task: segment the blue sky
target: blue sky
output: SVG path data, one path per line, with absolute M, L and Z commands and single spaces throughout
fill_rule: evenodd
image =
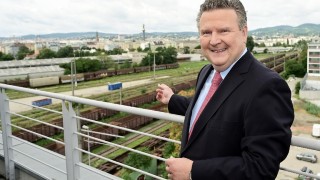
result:
M 169 32 L 192 31 L 197 31 L 195 19 L 199 9 L 199 7 L 203 0 L 115 0 L 57 0 L 53 1 L 45 0 L 0 0 L 0 20 L 1 24 L 0 33 L 0 37 L 8 37 L 25 35 L 30 34 L 39 34 L 56 33 L 97 31 L 109 33 L 128 34 L 141 32 L 143 23 L 147 32 Z M 287 25 L 296 26 L 305 23 L 311 23 L 320 24 L 320 0 L 242 0 L 247 12 L 249 30 L 280 25 Z

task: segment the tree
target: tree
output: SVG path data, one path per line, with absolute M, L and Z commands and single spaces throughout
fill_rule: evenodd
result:
M 189 46 L 185 46 L 183 49 L 183 53 L 186 54 L 190 54 L 190 47 Z
M 138 52 L 142 52 L 142 48 L 140 47 L 138 47 L 137 50 Z
M 100 60 L 101 64 L 101 69 L 109 69 L 114 67 L 115 65 L 115 64 L 111 57 L 104 54 L 98 56 L 98 60 Z
M 133 52 L 137 49 L 134 48 L 129 48 L 129 52 Z
M 307 41 L 303 40 L 299 40 L 301 41 L 298 41 L 297 45 L 296 45 L 298 50 L 300 51 L 299 57 L 299 61 L 300 61 L 302 65 L 306 72 L 307 70 L 307 52 L 308 48 Z
M 125 63 L 121 65 L 120 68 L 120 69 L 131 68 L 131 62 L 130 64 L 129 60 L 127 60 L 124 62 Z
M 172 47 L 167 47 L 169 48 L 165 48 L 163 55 L 163 60 L 162 64 L 167 64 L 176 63 L 177 61 L 177 52 L 176 48 Z
M 266 47 L 266 46 L 264 42 L 263 42 L 258 46 L 261 47 Z
M 73 57 L 74 55 L 74 51 L 72 47 L 71 46 L 68 46 L 60 48 L 57 52 L 57 57 L 60 58 L 69 57 Z
M 14 59 L 13 55 L 11 54 L 5 54 L 1 52 L 0 53 L 0 61 L 9 61 Z
M 202 46 L 198 45 L 193 49 L 201 49 L 201 47 Z
M 79 73 L 92 72 L 100 70 L 101 66 L 101 61 L 100 61 L 97 59 L 92 59 L 94 60 L 87 58 L 80 58 L 75 60 L 76 64 L 76 72 Z M 70 63 L 64 63 L 66 64 L 61 64 L 60 67 L 65 69 L 64 75 L 65 74 L 70 74 L 71 72 L 71 68 Z
M 149 66 L 153 64 L 153 59 L 155 56 L 155 60 L 156 64 L 169 64 L 177 62 L 177 53 L 176 48 L 172 47 L 167 47 L 169 48 L 163 47 L 157 47 L 156 49 L 156 53 L 154 56 L 154 52 L 149 51 L 147 55 L 142 60 L 140 64 L 140 66 Z
M 45 59 L 54 58 L 56 57 L 56 53 L 50 49 L 46 48 L 45 48 L 41 50 L 40 51 L 40 52 L 38 56 L 37 55 L 37 59 Z
M 286 66 L 285 67 L 286 70 L 285 74 L 285 78 L 290 77 L 288 76 L 293 75 L 297 77 L 303 77 L 305 75 L 306 71 L 306 69 L 304 68 L 302 63 L 297 60 L 290 60 L 286 62 Z
M 17 54 L 17 59 L 20 60 L 25 58 L 27 54 L 28 55 L 30 52 L 30 50 L 24 45 L 22 46 L 20 46 Z
M 248 50 L 252 52 L 253 49 L 255 45 L 254 46 L 254 41 L 252 36 L 248 36 L 247 39 L 246 45 L 248 49 Z
M 107 54 L 110 55 L 120 55 L 125 52 L 123 49 L 119 48 L 114 48 L 113 50 L 107 51 Z

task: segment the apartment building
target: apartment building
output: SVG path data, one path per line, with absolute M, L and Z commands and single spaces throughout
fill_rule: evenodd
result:
M 308 55 L 307 60 L 308 64 L 307 67 L 307 71 L 309 76 L 319 76 L 320 78 L 320 40 L 318 43 L 318 41 L 316 42 L 312 42 L 308 44 Z

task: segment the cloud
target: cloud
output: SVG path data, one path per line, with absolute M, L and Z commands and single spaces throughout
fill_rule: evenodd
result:
M 146 32 L 167 32 L 190 31 L 197 31 L 195 20 L 200 6 L 203 0 L 192 0 L 188 1 L 182 0 L 161 0 L 157 1 L 145 0 L 109 0 L 105 1 L 97 0 L 57 0 L 53 1 L 45 0 L 11 0 L 1 2 L 0 11 L 0 22 L 2 22 L 0 30 L 0 37 L 19 36 L 29 34 L 41 34 L 61 32 L 81 32 L 94 31 L 124 34 L 125 33 L 138 33 L 142 31 L 142 24 L 145 24 Z M 248 20 L 249 30 L 265 27 L 280 25 L 289 25 L 296 26 L 305 23 L 319 23 L 318 18 L 320 15 L 320 3 L 316 0 L 291 0 L 289 1 L 279 0 L 257 1 L 247 0 L 242 0 L 248 14 Z

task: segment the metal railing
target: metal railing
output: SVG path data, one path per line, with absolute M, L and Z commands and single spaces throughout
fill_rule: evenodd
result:
M 3 84 L 0 84 L 1 91 L 0 100 L 1 108 L 0 106 L 3 143 L 6 174 L 7 179 L 15 180 L 15 172 L 14 168 L 15 164 L 14 153 L 18 153 L 22 155 L 28 156 L 27 154 L 15 148 L 12 144 L 12 139 L 20 139 L 12 135 L 12 127 L 16 128 L 36 135 L 40 137 L 45 138 L 65 146 L 65 153 L 66 167 L 65 171 L 56 167 L 48 166 L 65 174 L 68 180 L 75 180 L 80 178 L 79 168 L 84 167 L 80 159 L 80 154 L 85 153 L 90 156 L 114 163 L 120 166 L 143 174 L 158 179 L 164 179 L 164 178 L 136 168 L 127 165 L 94 153 L 90 152 L 88 144 L 88 152 L 79 146 L 79 137 L 99 143 L 108 145 L 147 156 L 158 160 L 159 161 L 165 161 L 165 158 L 144 152 L 118 144 L 91 136 L 83 131 L 79 125 L 79 120 L 100 125 L 110 127 L 129 132 L 147 136 L 169 142 L 180 144 L 180 141 L 178 141 L 152 134 L 97 121 L 79 116 L 78 117 L 72 107 L 72 103 L 76 103 L 128 113 L 143 116 L 174 122 L 183 123 L 185 117 L 167 113 L 127 106 L 104 102 L 88 99 L 53 93 Z M 9 99 L 5 93 L 5 89 L 9 89 L 13 90 L 57 99 L 61 99 L 62 112 L 42 107 L 39 107 Z M 43 110 L 52 112 L 63 116 L 63 127 L 58 126 L 48 123 L 16 113 L 10 111 L 9 106 L 10 101 L 12 103 L 17 103 Z M 60 141 L 50 137 L 48 137 L 11 123 L 11 114 L 17 116 L 53 127 L 63 131 L 64 137 L 64 141 Z M 320 143 L 317 141 L 312 139 L 293 136 L 292 139 L 291 145 L 315 150 L 320 151 Z M 285 171 L 308 176 L 315 178 L 320 178 L 318 176 L 291 169 L 284 167 L 279 168 Z M 28 157 L 38 161 L 36 157 Z M 45 161 L 40 163 L 48 165 Z

